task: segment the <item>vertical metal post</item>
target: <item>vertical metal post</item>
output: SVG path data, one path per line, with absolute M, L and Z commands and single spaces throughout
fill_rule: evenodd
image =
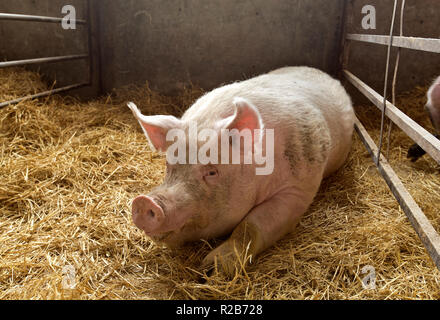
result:
M 92 35 L 91 18 L 92 14 L 91 3 L 92 0 L 87 0 L 87 9 L 86 7 L 87 13 L 87 27 L 88 47 L 88 52 L 89 68 L 88 83 L 91 87 L 93 83 L 94 71 L 93 61 L 92 46 Z
M 394 71 L 392 85 L 392 104 L 396 106 L 396 87 L 398 68 L 399 68 L 400 56 L 401 49 L 399 46 L 398 49 L 396 58 Z M 403 35 L 403 23 L 405 4 L 405 0 L 402 0 L 401 6 L 400 19 L 400 25 L 399 36 L 402 37 Z M 389 125 L 387 139 L 387 146 L 386 157 L 388 160 L 389 156 L 390 142 L 392 127 L 393 127 L 393 123 L 390 118 L 389 123 Z
M 353 3 L 348 0 L 345 0 L 343 6 L 342 29 L 341 44 L 340 53 L 341 51 L 340 60 L 341 72 L 340 79 L 344 79 L 343 70 L 347 69 L 349 60 L 350 51 L 350 47 L 351 41 L 347 41 L 346 37 L 347 31 L 352 25 L 353 16 L 349 13 L 353 11 Z
M 390 30 L 389 41 L 387 52 L 387 57 L 385 74 L 384 85 L 383 104 L 381 120 L 380 134 L 380 138 L 377 156 L 376 159 L 376 165 L 378 165 L 380 160 L 380 155 L 382 146 L 383 134 L 383 130 L 385 118 L 386 109 L 387 95 L 388 80 L 389 66 L 391 49 L 392 45 L 394 25 L 395 18 L 397 6 L 397 0 L 394 0 L 394 5 L 392 18 Z

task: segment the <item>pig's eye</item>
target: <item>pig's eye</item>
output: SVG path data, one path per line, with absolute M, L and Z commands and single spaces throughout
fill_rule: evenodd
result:
M 213 168 L 209 168 L 204 172 L 204 176 L 202 177 L 206 180 L 204 181 L 210 181 L 218 176 L 218 172 L 217 169 Z

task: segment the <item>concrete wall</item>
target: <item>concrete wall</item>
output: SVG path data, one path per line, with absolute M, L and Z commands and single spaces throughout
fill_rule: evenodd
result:
M 349 0 L 347 6 L 346 30 L 350 33 L 375 34 L 389 35 L 394 0 Z M 377 91 L 383 93 L 384 74 L 386 63 L 387 46 L 355 42 L 351 42 L 349 58 L 348 69 Z M 397 93 L 414 88 L 415 86 L 427 84 L 440 74 L 440 55 L 407 49 L 401 49 L 401 53 L 396 88 Z M 440 38 L 440 0 L 407 0 L 404 13 L 403 35 L 408 36 L 430 38 Z M 376 30 L 364 30 L 361 25 L 363 16 L 361 12 L 363 5 L 373 5 L 376 9 L 377 21 Z M 399 35 L 400 23 L 400 7 L 401 1 L 398 2 L 394 31 L 394 35 Z M 391 58 L 389 84 L 392 80 L 397 49 L 392 49 Z M 355 90 L 351 90 L 351 94 L 356 98 L 360 97 Z M 391 96 L 391 86 L 388 92 Z
M 172 92 L 191 82 L 207 89 L 215 87 L 223 83 L 241 79 L 287 65 L 308 65 L 320 68 L 333 74 L 337 73 L 344 0 L 279 0 L 275 1 L 259 0 L 111 0 L 92 0 L 93 11 L 92 24 L 94 35 L 95 70 L 101 81 L 96 78 L 94 82 L 95 86 L 87 93 L 110 92 L 113 88 L 133 83 L 142 84 L 148 81 L 154 89 L 168 93 Z M 85 27 L 79 26 L 77 31 L 64 30 L 57 24 L 30 22 L 0 21 L 0 60 L 11 60 L 87 52 L 87 35 Z M 0 12 L 60 16 L 62 5 L 71 4 L 77 8 L 78 19 L 86 17 L 86 0 L 15 0 L 0 2 Z M 87 61 L 76 61 L 41 65 L 41 71 L 50 79 L 57 78 L 57 86 L 85 80 L 87 73 Z M 83 95 L 88 90 L 80 90 Z
M 240 0 L 113 0 L 100 7 L 100 23 L 103 91 L 131 83 L 144 83 L 147 79 L 153 88 L 166 92 L 171 92 L 190 82 L 209 89 L 223 83 L 241 79 L 279 67 L 289 65 L 307 65 L 314 66 L 335 74 L 338 68 L 338 56 L 343 9 L 343 0 Z
M 110 92 L 113 88 L 133 83 L 140 84 L 148 81 L 153 88 L 165 92 L 172 92 L 190 82 L 209 89 L 224 83 L 245 78 L 287 65 L 308 65 L 317 67 L 335 75 L 339 69 L 340 39 L 344 13 L 346 18 L 346 32 L 359 33 L 388 34 L 393 0 L 347 0 L 346 11 L 344 12 L 344 0 L 209 0 L 91 0 L 95 80 L 93 87 L 75 92 L 88 96 L 103 92 Z M 30 22 L 0 21 L 0 60 L 11 60 L 87 52 L 87 33 L 85 26 L 79 26 L 77 30 L 64 30 L 57 24 Z M 379 92 L 383 91 L 383 81 L 386 53 L 386 46 L 353 42 L 351 46 L 348 68 Z M 440 55 L 402 49 L 397 90 L 402 91 L 428 82 L 440 72 Z M 440 0 L 406 0 L 404 35 L 440 38 Z M 77 9 L 78 18 L 86 18 L 86 0 L 0 0 L 0 12 L 61 16 L 61 7 L 66 4 L 73 4 Z M 57 86 L 85 80 L 87 76 L 87 61 L 76 61 L 41 65 L 41 71 L 50 79 L 57 78 Z M 361 9 L 365 4 L 375 5 L 377 15 L 377 30 L 363 30 L 361 26 Z M 400 20 L 397 14 L 395 30 L 397 35 Z M 393 69 L 396 50 L 394 48 L 391 63 Z

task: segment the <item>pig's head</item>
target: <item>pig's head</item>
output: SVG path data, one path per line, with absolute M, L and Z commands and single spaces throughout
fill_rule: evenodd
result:
M 428 100 L 426 106 L 426 108 L 429 114 L 432 123 L 435 128 L 440 135 L 440 77 L 438 77 L 433 84 L 429 89 L 427 95 Z
M 154 189 L 147 195 L 139 195 L 132 201 L 132 216 L 134 224 L 154 240 L 164 243 L 172 247 L 181 245 L 186 242 L 217 237 L 228 233 L 238 224 L 255 204 L 256 194 L 255 171 L 250 164 L 220 164 L 192 162 L 171 164 L 167 161 L 166 175 L 162 184 Z M 186 160 L 189 160 L 190 149 L 188 136 L 190 130 L 187 121 L 168 115 L 143 116 L 132 102 L 128 105 L 139 122 L 153 150 L 166 152 L 173 142 L 166 139 L 167 133 L 174 129 L 180 130 L 186 139 Z M 218 132 L 218 160 L 221 156 L 220 129 L 250 130 L 263 129 L 261 117 L 257 109 L 245 100 L 237 99 L 233 102 L 235 112 L 220 119 L 212 119 L 203 122 L 199 121 L 197 128 L 199 132 L 203 127 Z

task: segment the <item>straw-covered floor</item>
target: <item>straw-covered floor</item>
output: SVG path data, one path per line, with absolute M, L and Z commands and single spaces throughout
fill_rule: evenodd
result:
M 160 113 L 181 114 L 202 92 L 194 88 L 186 89 L 180 96 L 173 98 L 158 95 L 145 86 L 138 88 L 124 88 L 107 97 L 83 104 L 73 98 L 56 96 L 22 103 L 0 109 L 0 299 L 244 299 L 440 299 L 440 275 L 410 224 L 380 176 L 358 137 L 354 137 L 353 149 L 344 168 L 323 183 L 315 202 L 306 214 L 296 231 L 259 256 L 254 263 L 231 280 L 215 273 L 208 275 L 200 272 L 199 264 L 210 248 L 220 241 L 199 242 L 175 251 L 155 245 L 131 223 L 130 202 L 135 195 L 147 192 L 162 181 L 164 173 L 164 159 L 149 150 L 144 135 L 125 103 L 131 99 L 146 113 Z M 406 150 L 413 143 L 396 127 L 392 132 L 390 162 L 437 230 L 440 230 L 440 178 L 439 167 L 428 155 L 413 164 L 406 159 Z M 19 69 L 0 70 L 0 101 L 47 89 L 37 74 Z M 423 110 L 426 88 L 417 88 L 399 98 L 398 105 L 419 123 L 429 127 L 429 121 Z M 361 119 L 377 142 L 379 115 L 374 106 L 358 107 Z M 361 269 L 367 265 L 374 266 L 377 278 L 376 289 L 363 290 Z M 74 266 L 75 289 L 63 288 L 63 281 L 67 276 L 66 266 Z

